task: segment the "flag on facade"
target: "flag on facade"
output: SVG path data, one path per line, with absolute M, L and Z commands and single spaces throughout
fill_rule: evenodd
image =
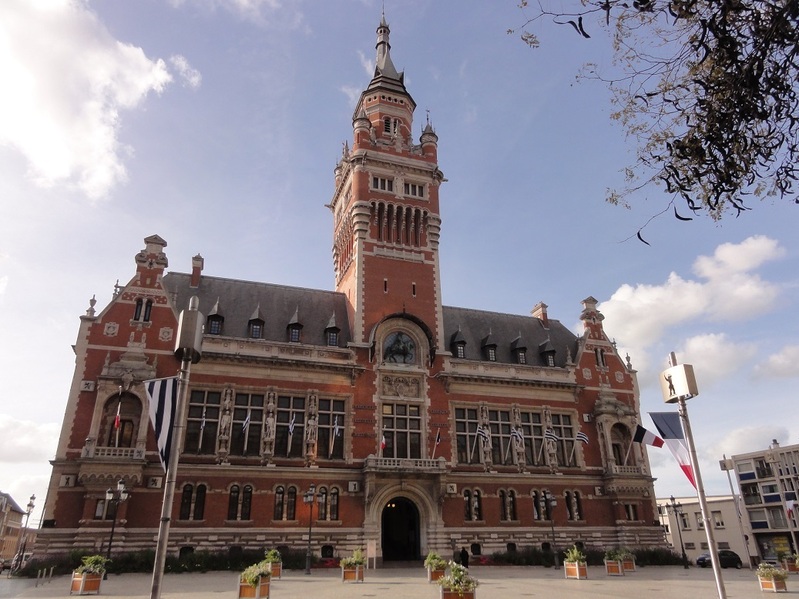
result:
M 288 435 L 286 457 L 290 456 L 291 449 L 294 431 L 295 425 L 295 414 L 292 414 L 292 417 L 288 425 Z
M 171 449 L 174 416 L 177 410 L 178 377 L 163 378 L 144 381 L 145 388 L 149 403 L 149 414 L 153 427 L 162 467 L 166 473 Z
M 796 501 L 794 500 L 786 500 L 786 513 L 789 519 L 793 519 L 796 507 Z
M 334 423 L 332 431 L 332 434 L 330 438 L 329 447 L 329 460 L 332 456 L 335 444 L 335 439 L 341 434 L 341 429 L 338 423 L 338 415 L 335 415 L 334 419 Z
M 481 437 L 483 440 L 487 440 L 489 437 L 488 430 L 487 428 L 480 425 L 478 425 L 477 430 L 477 435 Z
M 206 407 L 203 407 L 202 419 L 201 420 L 200 426 L 200 430 L 201 434 L 203 432 L 206 425 Z
M 121 411 L 121 398 L 118 402 L 116 414 L 114 421 L 114 429 L 117 430 L 120 428 L 121 420 L 120 409 Z
M 633 437 L 633 442 L 650 445 L 657 447 L 662 447 L 664 444 L 664 440 L 650 431 L 640 425 L 637 425 L 636 431 Z
M 575 437 L 575 441 L 579 441 L 585 444 L 589 444 L 589 440 L 588 435 L 581 431 L 578 431 L 577 435 Z
M 547 428 L 545 431 L 545 438 L 549 440 L 554 441 L 556 442 L 560 440 L 560 439 L 552 428 Z
M 291 437 L 294 433 L 295 423 L 295 415 L 293 414 L 290 422 L 289 423 L 288 428 L 288 432 Z
M 521 429 L 514 427 L 512 427 L 510 433 L 511 431 L 511 437 L 518 440 L 518 441 L 523 442 L 523 434 Z
M 680 420 L 679 414 L 675 412 L 657 412 L 649 414 L 665 444 L 677 460 L 684 473 L 694 487 L 696 488 L 696 484 L 693 469 L 690 462 L 690 456 Z
M 385 449 L 387 444 L 386 441 L 385 434 L 383 434 L 381 438 L 380 449 L 383 450 Z
M 247 415 L 242 425 L 242 435 L 246 435 L 248 431 L 251 421 L 251 412 L 252 411 L 248 410 Z

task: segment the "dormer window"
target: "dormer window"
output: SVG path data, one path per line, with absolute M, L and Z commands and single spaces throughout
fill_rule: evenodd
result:
M 526 354 L 527 348 L 525 343 L 523 340 L 520 332 L 517 338 L 512 341 L 511 346 L 511 353 L 515 356 L 517 363 L 523 365 L 528 363 Z
M 249 323 L 248 337 L 254 339 L 261 339 L 263 336 L 263 329 L 264 323 L 260 320 L 250 320 Z
M 207 330 L 208 334 L 215 335 L 220 335 L 222 332 L 222 327 L 224 319 L 222 317 L 214 315 L 207 318 Z
M 497 344 L 493 339 L 492 334 L 489 330 L 489 333 L 486 337 L 482 339 L 481 346 L 483 350 L 485 359 L 492 362 L 497 362 Z
M 326 335 L 326 340 L 327 346 L 338 346 L 338 342 L 339 334 L 338 330 L 327 330 Z
M 518 365 L 519 364 L 523 364 L 521 365 L 527 364 L 526 351 L 527 350 L 521 349 L 516 351 Z
M 539 353 L 545 365 L 549 367 L 555 367 L 555 359 L 556 351 L 554 347 L 549 339 L 547 341 L 539 345 Z
M 490 361 L 495 362 L 496 360 L 496 347 L 494 346 L 489 346 L 485 348 L 486 350 L 486 358 Z
M 459 343 L 455 345 L 455 355 L 457 358 L 464 359 L 465 357 L 465 343 Z
M 301 326 L 295 324 L 289 326 L 288 330 L 289 342 L 296 343 L 300 343 L 301 331 Z
M 461 359 L 465 359 L 465 352 L 466 340 L 459 326 L 458 330 L 452 335 L 450 342 L 451 347 L 451 351 L 454 357 Z

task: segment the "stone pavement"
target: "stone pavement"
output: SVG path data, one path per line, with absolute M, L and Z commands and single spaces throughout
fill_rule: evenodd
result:
M 528 598 L 608 599 L 713 599 L 718 597 L 712 570 L 693 568 L 687 570 L 675 566 L 642 568 L 623 577 L 608 577 L 602 567 L 589 567 L 589 578 L 585 580 L 564 580 L 562 568 L 474 566 L 469 571 L 481 582 L 476 596 L 480 599 Z M 365 583 L 341 583 L 339 570 L 316 570 L 308 577 L 301 571 L 286 571 L 281 579 L 272 581 L 270 599 L 356 599 L 365 598 L 416 599 L 439 599 L 438 587 L 427 582 L 424 568 L 416 567 L 373 569 L 367 571 Z M 161 595 L 162 599 L 236 599 L 237 574 L 229 572 L 201 573 L 167 574 L 164 578 Z M 15 597 L 48 599 L 69 597 L 69 577 L 56 577 L 36 588 L 33 580 L 7 580 L 4 575 L 0 580 L 0 597 Z M 112 575 L 102 584 L 100 596 L 124 599 L 149 599 L 151 574 Z M 731 599 L 764 599 L 753 570 L 722 569 L 727 597 Z M 799 575 L 788 580 L 788 593 L 799 594 Z

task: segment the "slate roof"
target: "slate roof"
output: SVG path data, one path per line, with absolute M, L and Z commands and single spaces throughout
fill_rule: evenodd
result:
M 263 339 L 284 342 L 288 340 L 287 327 L 293 320 L 302 325 L 302 343 L 313 345 L 327 345 L 325 333 L 333 317 L 335 325 L 339 328 L 339 346 L 344 348 L 350 340 L 349 325 L 345 295 L 336 292 L 245 281 L 203 275 L 198 288 L 190 288 L 190 274 L 171 272 L 163 277 L 164 288 L 169 292 L 176 294 L 176 306 L 179 310 L 187 306 L 190 296 L 197 295 L 200 301 L 199 310 L 207 317 L 216 305 L 216 313 L 224 318 L 221 336 L 247 338 L 249 322 L 258 309 L 264 321 Z
M 445 335 L 444 342 L 446 348 L 452 351 L 452 343 L 455 339 L 466 342 L 465 351 L 465 359 L 476 360 L 485 360 L 484 352 L 485 340 L 489 338 L 490 343 L 496 345 L 496 362 L 517 364 L 517 358 L 512 351 L 514 343 L 516 347 L 526 347 L 527 364 L 544 366 L 545 362 L 539 352 L 543 348 L 555 350 L 555 365 L 561 367 L 565 366 L 569 352 L 573 360 L 577 353 L 577 336 L 557 320 L 549 318 L 547 331 L 540 319 L 530 316 L 508 314 L 454 307 L 443 306 L 443 314 Z

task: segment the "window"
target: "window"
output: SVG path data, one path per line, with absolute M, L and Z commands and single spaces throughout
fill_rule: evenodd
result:
M 345 419 L 345 401 L 320 398 L 318 402 L 317 417 L 317 457 L 327 459 L 344 459 L 344 446 L 343 435 Z
M 572 466 L 576 465 L 575 456 L 576 451 L 573 451 L 575 435 L 572 424 L 571 416 L 564 414 L 559 414 L 553 413 L 551 417 L 552 419 L 552 428 L 558 438 L 556 445 L 556 450 L 558 463 L 562 466 Z
M 514 521 L 517 519 L 516 514 L 516 495 L 514 490 L 500 490 L 499 494 L 500 504 L 500 519 L 503 521 Z
M 464 519 L 468 521 L 477 521 L 482 520 L 481 501 L 481 497 L 479 489 L 473 491 L 468 489 L 463 492 L 464 502 Z
M 638 512 L 636 504 L 625 504 L 625 511 L 627 520 L 632 521 L 638 520 Z
M 730 542 L 720 541 L 717 544 L 719 549 L 723 549 L 728 550 L 730 549 Z
M 517 350 L 516 355 L 517 353 L 517 362 L 522 365 L 527 364 L 526 354 L 526 350 Z
M 273 515 L 273 520 L 282 520 L 284 513 L 285 491 L 283 486 L 278 486 L 275 490 L 274 510 Z
M 304 446 L 305 396 L 278 396 L 276 414 L 276 428 L 274 452 L 274 456 L 297 458 L 303 457 Z
M 149 322 L 151 318 L 151 313 L 153 304 L 152 300 L 147 300 L 144 307 L 143 321 L 145 322 Z
M 106 515 L 106 499 L 98 499 L 95 505 L 94 520 L 100 520 L 105 519 Z
M 712 518 L 714 523 L 714 527 L 718 529 L 723 529 L 725 526 L 723 518 L 721 511 L 712 511 Z
M 697 526 L 697 530 L 704 530 L 704 523 L 701 512 L 695 512 L 695 518 Z
M 317 520 L 335 521 L 338 520 L 338 506 L 339 490 L 336 488 L 330 488 L 329 494 L 326 487 L 321 487 L 318 491 L 318 495 L 317 499 L 318 503 L 318 513 Z
M 286 508 L 286 520 L 295 520 L 296 516 L 296 505 L 297 491 L 296 487 L 291 486 L 288 490 Z
M 513 438 L 511 434 L 510 411 L 504 410 L 489 410 L 489 429 L 491 433 L 492 447 L 492 462 L 495 464 L 506 464 L 510 465 L 515 463 L 515 456 L 513 450 Z
M 376 190 L 383 191 L 393 192 L 393 179 L 384 178 L 378 177 L 372 177 L 372 188 Z
M 552 367 L 556 366 L 555 365 L 555 356 L 553 353 L 550 353 L 546 354 L 546 362 L 547 366 Z
M 580 520 L 582 511 L 581 498 L 579 491 L 566 491 L 564 494 L 564 500 L 566 507 L 568 519 L 575 521 Z
M 460 359 L 464 359 L 465 357 L 465 343 L 458 343 L 454 345 L 455 353 L 455 357 Z
M 214 335 L 221 335 L 222 331 L 223 318 L 219 316 L 209 316 L 207 319 L 207 330 L 209 334 Z
M 605 350 L 601 348 L 595 348 L 595 354 L 597 365 L 600 367 L 605 367 L 607 366 L 605 358 Z
M 475 463 L 481 463 L 480 451 L 476 449 L 478 438 L 477 433 L 478 421 L 477 408 L 456 408 L 455 412 L 456 416 L 456 436 L 457 458 L 458 462 L 466 464 Z
M 260 442 L 263 425 L 264 394 L 253 394 L 237 393 L 235 397 L 232 419 L 232 425 L 230 437 L 230 454 L 242 456 L 260 456 Z
M 424 191 L 425 187 L 423 184 L 409 183 L 405 182 L 404 185 L 404 195 L 408 196 L 420 198 L 424 198 Z
M 288 334 L 289 332 L 289 342 L 296 343 L 300 343 L 301 333 L 301 326 L 296 324 L 291 324 L 293 325 L 289 325 Z
M 244 485 L 243 492 L 237 484 L 230 487 L 227 520 L 250 520 L 253 488 L 251 485 Z
M 397 403 L 383 403 L 382 408 L 382 429 L 386 442 L 386 446 L 382 452 L 383 457 L 406 458 L 421 458 L 421 415 L 419 406 Z
M 204 516 L 204 507 L 206 491 L 206 486 L 202 484 L 198 485 L 195 493 L 193 484 L 185 484 L 182 490 L 179 517 L 180 520 L 202 520 Z
M 694 550 L 696 546 L 695 543 L 696 542 L 685 542 L 685 549 L 688 550 Z
M 771 507 L 767 510 L 770 528 L 787 528 L 788 524 L 785 510 L 781 507 Z
M 487 346 L 486 349 L 486 356 L 489 361 L 495 362 L 496 360 L 496 347 L 494 346 Z
M 134 313 L 133 320 L 138 321 L 141 319 L 142 312 L 143 308 L 143 299 L 137 299 L 135 303 Z
M 261 339 L 263 336 L 263 329 L 264 323 L 260 320 L 250 320 L 249 323 L 249 330 L 248 334 L 249 338 L 256 339 Z
M 691 530 L 688 514 L 684 513 L 680 513 L 679 516 L 681 528 L 683 530 Z
M 214 454 L 216 450 L 216 441 L 220 411 L 221 393 L 215 391 L 193 390 L 190 395 L 184 445 L 184 453 L 207 454 Z
M 120 447 L 127 448 L 132 447 L 134 435 L 134 421 L 127 419 L 120 419 L 119 428 L 115 428 L 114 424 L 115 420 L 112 417 L 109 429 L 108 447 Z
M 338 346 L 339 330 L 328 329 L 326 338 L 327 340 L 327 346 Z
M 533 489 L 532 495 L 533 519 L 537 521 L 543 520 L 544 512 L 542 508 L 544 500 L 542 494 Z
M 240 517 L 241 520 L 250 520 L 251 518 L 252 495 L 253 491 L 253 487 L 250 485 L 245 485 L 243 489 L 243 493 L 242 497 Z
M 383 128 L 384 132 L 389 133 L 391 133 L 392 129 L 391 128 L 391 120 L 389 117 L 385 117 L 383 123 Z
M 228 520 L 237 520 L 238 516 L 238 509 L 240 493 L 240 488 L 237 484 L 230 487 L 229 496 L 229 501 L 227 517 Z

